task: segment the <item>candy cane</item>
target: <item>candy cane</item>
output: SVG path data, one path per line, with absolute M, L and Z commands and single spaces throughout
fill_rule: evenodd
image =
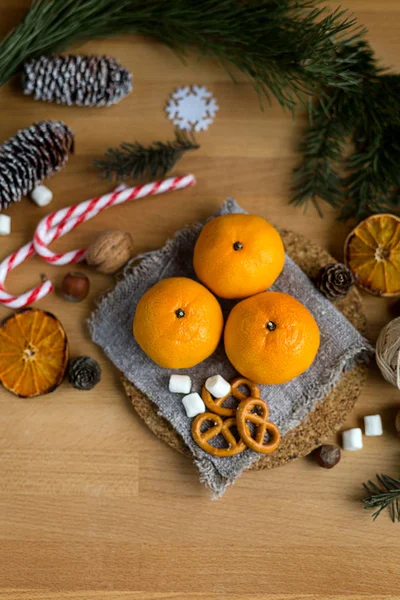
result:
M 17 309 L 25 307 L 41 299 L 55 289 L 51 281 L 46 280 L 36 287 L 21 295 L 11 295 L 5 291 L 4 286 L 6 277 L 10 271 L 14 269 L 27 259 L 36 254 L 33 240 L 10 255 L 0 263 L 0 303 L 8 307 Z M 122 187 L 116 189 L 126 189 Z
M 97 215 L 101 211 L 117 204 L 144 197 L 184 188 L 194 184 L 196 180 L 192 174 L 182 177 L 176 177 L 132 188 L 128 188 L 124 185 L 119 186 L 114 192 L 52 213 L 40 222 L 35 232 L 34 240 L 10 255 L 0 263 L 0 304 L 16 309 L 25 307 L 43 298 L 55 288 L 49 280 L 44 281 L 38 286 L 21 295 L 12 295 L 6 292 L 4 288 L 6 278 L 8 273 L 36 253 L 52 264 L 66 264 L 83 260 L 86 249 L 82 249 L 56 255 L 47 248 L 48 244 L 64 235 L 82 223 Z
M 0 303 L 11 308 L 22 308 L 44 297 L 54 289 L 52 284 L 50 281 L 46 281 L 37 287 L 19 296 L 14 296 L 7 293 L 4 288 L 4 284 L 8 273 L 30 257 L 35 254 L 33 242 L 30 242 L 3 260 L 0 265 Z
M 82 223 L 91 219 L 104 210 L 116 205 L 146 197 L 188 187 L 195 183 L 194 175 L 187 175 L 183 177 L 176 177 L 135 187 L 113 192 L 61 210 L 50 214 L 41 221 L 35 230 L 34 243 L 35 251 L 46 261 L 55 265 L 63 265 L 83 261 L 87 249 L 79 249 L 61 254 L 55 254 L 47 247 L 51 242 L 74 229 Z
M 17 251 L 10 255 L 0 263 L 0 303 L 8 307 L 17 309 L 28 306 L 34 302 L 41 299 L 55 289 L 51 281 L 46 280 L 36 287 L 21 295 L 15 296 L 6 292 L 4 288 L 5 280 L 9 272 L 18 266 L 27 259 L 36 254 L 33 241 L 22 247 Z M 115 192 L 127 189 L 126 184 L 122 184 L 116 188 Z

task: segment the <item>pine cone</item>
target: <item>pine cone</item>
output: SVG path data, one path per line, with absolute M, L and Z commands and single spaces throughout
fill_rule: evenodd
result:
M 34 99 L 61 104 L 91 107 L 109 106 L 118 102 L 132 91 L 132 75 L 127 69 L 123 68 L 115 58 L 104 56 L 94 56 L 55 55 L 50 57 L 43 56 L 37 59 L 32 59 L 24 64 L 23 79 L 23 94 L 28 95 L 34 95 Z
M 95 387 L 101 381 L 101 369 L 96 360 L 88 356 L 82 356 L 76 358 L 70 362 L 68 375 L 70 384 L 75 388 L 82 391 L 88 391 Z
M 19 201 L 22 195 L 27 195 L 39 183 L 63 167 L 68 159 L 68 153 L 74 151 L 74 136 L 69 127 L 62 122 L 52 121 L 44 121 L 34 124 L 25 130 L 21 130 L 13 137 L 0 146 L 0 209 L 6 209 L 13 202 Z
M 317 279 L 317 286 L 322 293 L 330 300 L 340 299 L 345 297 L 354 283 L 353 275 L 349 269 L 344 264 L 338 263 L 329 263 L 322 268 Z

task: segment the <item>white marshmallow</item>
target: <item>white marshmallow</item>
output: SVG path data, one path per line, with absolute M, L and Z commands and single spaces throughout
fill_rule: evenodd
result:
M 174 375 L 176 374 L 170 376 L 169 385 L 169 391 L 174 393 L 189 394 L 191 390 L 192 383 L 190 377 L 186 375 Z
M 362 432 L 360 428 L 353 428 L 342 432 L 343 446 L 344 450 L 356 451 L 362 449 L 363 445 L 362 438 Z
M 223 397 L 227 395 L 231 392 L 231 386 L 222 376 L 218 374 L 219 375 L 212 376 L 207 379 L 205 383 L 205 388 L 209 391 L 211 395 L 218 399 Z
M 186 411 L 187 416 L 191 418 L 197 415 L 206 411 L 206 407 L 201 397 L 198 393 L 192 393 L 185 396 L 182 400 L 184 406 Z
M 383 433 L 382 423 L 381 416 L 378 414 L 374 415 L 364 416 L 364 427 L 366 436 L 381 436 Z
M 11 219 L 8 215 L 0 214 L 0 235 L 2 236 L 6 236 L 10 234 L 11 230 Z
M 48 205 L 52 201 L 53 197 L 52 191 L 43 185 L 37 185 L 32 191 L 30 195 L 32 200 L 34 201 L 36 205 L 40 207 L 44 207 Z

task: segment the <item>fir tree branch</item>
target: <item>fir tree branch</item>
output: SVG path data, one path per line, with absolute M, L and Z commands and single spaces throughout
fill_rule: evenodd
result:
M 400 479 L 396 479 L 386 475 L 376 475 L 379 485 L 377 485 L 371 481 L 363 484 L 365 491 L 370 495 L 362 500 L 365 509 L 372 509 L 376 511 L 372 515 L 373 521 L 387 508 L 389 509 L 391 518 L 393 522 L 400 521 Z
M 297 206 L 302 205 L 307 206 L 308 199 L 312 201 L 321 216 L 322 212 L 318 202 L 319 197 L 334 207 L 339 207 L 343 202 L 343 195 L 340 177 L 337 171 L 343 152 L 343 148 L 348 132 L 347 128 L 336 118 L 335 107 L 338 101 L 338 95 L 344 93 L 340 90 L 335 90 L 331 98 L 322 94 L 317 103 L 311 107 L 309 115 L 310 125 L 302 141 L 300 148 L 304 158 L 302 164 L 294 171 L 293 186 L 295 194 L 290 202 Z
M 343 184 L 346 190 L 347 200 L 340 213 L 340 219 L 344 220 L 353 217 L 358 221 L 363 219 L 371 214 L 383 212 L 398 212 L 400 205 L 396 204 L 399 198 L 393 192 L 400 184 L 399 166 L 400 162 L 400 125 L 393 125 L 382 131 L 371 132 L 371 136 L 367 139 L 361 138 L 358 143 L 356 152 L 349 158 L 346 167 L 350 174 L 344 179 Z
M 123 143 L 117 148 L 111 148 L 107 150 L 104 160 L 97 161 L 93 164 L 101 170 L 103 177 L 110 180 L 123 181 L 128 177 L 136 180 L 146 177 L 154 178 L 158 177 L 162 177 L 173 168 L 175 164 L 179 161 L 185 152 L 198 149 L 200 146 L 197 144 L 193 134 L 189 134 L 183 131 L 177 130 L 174 141 L 160 142 L 161 141 L 154 142 L 149 146 L 144 146 L 138 142 L 132 143 Z
M 358 41 L 355 46 L 346 46 L 338 50 L 344 59 L 344 64 L 352 64 L 352 70 L 359 72 L 362 81 L 358 87 L 348 90 L 329 88 L 322 90 L 310 113 L 310 124 L 300 149 L 303 154 L 302 164 L 294 171 L 294 203 L 307 205 L 309 199 L 316 205 L 318 197 L 333 206 L 341 208 L 340 217 L 343 221 L 352 218 L 360 220 L 376 212 L 398 212 L 400 207 L 398 190 L 400 186 L 398 165 L 400 160 L 400 75 L 386 74 L 377 66 L 372 50 L 365 41 Z M 354 152 L 345 160 L 344 153 L 350 141 L 354 147 Z M 344 170 L 345 175 L 342 179 L 337 173 Z
M 157 38 L 171 48 L 183 59 L 190 48 L 194 48 L 200 56 L 210 56 L 220 63 L 231 73 L 232 65 L 249 78 L 261 99 L 275 97 L 284 107 L 293 109 L 302 93 L 312 93 L 327 85 L 344 89 L 359 84 L 359 73 L 343 66 L 343 62 L 335 51 L 342 38 L 349 35 L 346 44 L 362 33 L 356 30 L 356 21 L 341 10 L 329 12 L 319 6 L 318 0 L 266 0 L 243 2 L 236 0 L 202 0 L 198 3 L 190 0 L 87 0 L 35 0 L 24 19 L 0 44 L 0 85 L 6 83 L 27 58 L 60 51 L 72 44 L 86 39 L 127 34 L 146 34 Z
M 201 57 L 208 56 L 220 63 L 234 79 L 237 70 L 247 77 L 259 95 L 260 102 L 275 97 L 283 107 L 293 110 L 304 94 L 318 96 L 309 132 L 302 147 L 305 159 L 296 173 L 294 203 L 306 205 L 308 198 L 316 205 L 319 197 L 335 206 L 343 206 L 341 218 L 360 217 L 388 206 L 393 210 L 399 209 L 399 181 L 394 172 L 394 164 L 399 158 L 398 146 L 387 132 L 399 126 L 400 106 L 400 75 L 386 75 L 376 64 L 372 50 L 362 38 L 363 32 L 346 12 L 341 10 L 330 12 L 324 9 L 317 0 L 251 0 L 247 2 L 236 0 L 204 0 L 197 2 L 189 0 L 58 0 L 33 0 L 24 20 L 0 42 L 0 85 L 6 83 L 28 58 L 56 52 L 87 39 L 136 33 L 153 36 L 168 45 L 183 61 L 188 51 L 193 50 Z M 348 140 L 356 145 L 355 155 L 346 163 L 342 159 Z M 343 180 L 338 176 L 344 167 L 347 174 Z

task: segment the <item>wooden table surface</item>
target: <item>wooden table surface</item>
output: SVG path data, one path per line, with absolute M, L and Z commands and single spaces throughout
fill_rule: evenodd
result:
M 360 425 L 363 414 L 381 413 L 386 434 L 379 438 L 366 438 L 361 453 L 345 453 L 340 464 L 331 471 L 322 470 L 307 458 L 275 471 L 245 473 L 221 500 L 212 502 L 199 480 L 193 464 L 158 441 L 139 420 L 125 399 L 117 372 L 90 339 L 85 321 L 95 306 L 96 297 L 113 282 L 110 278 L 89 272 L 92 284 L 89 300 L 74 306 L 54 294 L 37 304 L 59 316 L 69 335 L 72 355 L 90 354 L 102 363 L 103 382 L 91 393 L 76 392 L 65 382 L 54 394 L 28 401 L 0 390 L 0 600 L 123 600 L 279 600 L 351 598 L 386 599 L 400 597 L 400 528 L 384 514 L 375 524 L 361 506 L 361 483 L 380 471 L 399 476 L 399 444 L 394 431 L 394 416 L 399 404 L 399 392 L 384 381 L 374 366 L 347 428 Z M 180 161 L 175 173 L 193 172 L 199 180 L 195 188 L 113 209 L 103 214 L 53 246 L 64 250 L 85 245 L 108 226 L 130 230 L 137 253 L 158 247 L 180 227 L 212 214 L 227 196 L 235 196 L 245 209 L 306 235 L 341 259 L 343 243 L 350 226 L 338 223 L 329 208 L 321 220 L 311 208 L 306 215 L 288 204 L 291 170 L 297 161 L 296 148 L 305 119 L 300 115 L 295 122 L 275 104 L 260 113 L 255 93 L 243 80 L 235 87 L 224 71 L 211 62 L 190 60 L 187 68 L 162 44 L 139 37 L 87 43 L 81 51 L 116 55 L 134 74 L 134 92 L 117 107 L 93 110 L 45 105 L 23 97 L 15 83 L 0 89 L 0 139 L 6 139 L 22 128 L 42 119 L 62 119 L 76 132 L 76 152 L 65 170 L 49 182 L 55 197 L 52 210 L 83 200 L 110 189 L 98 176 L 91 163 L 107 149 L 125 140 L 147 142 L 171 138 L 173 130 L 162 109 L 175 87 L 192 83 L 208 85 L 221 105 L 214 124 L 198 137 L 202 149 Z M 386 64 L 400 67 L 400 3 L 396 0 L 347 0 L 346 4 L 370 30 L 369 38 Z M 47 211 L 26 200 L 10 209 L 13 235 L 0 239 L 1 258 L 31 239 L 36 224 Z M 9 290 L 20 292 L 35 284 L 43 271 L 58 284 L 69 267 L 52 267 L 33 259 L 13 272 L 6 284 Z M 365 296 L 371 338 L 375 340 L 381 326 L 394 314 L 389 302 Z M 4 33 L 24 15 L 28 0 L 2 0 L 0 7 L 0 33 Z M 10 312 L 1 308 L 1 319 Z

